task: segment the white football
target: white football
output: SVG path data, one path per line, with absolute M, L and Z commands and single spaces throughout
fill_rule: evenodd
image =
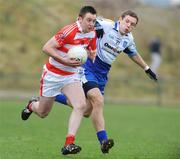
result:
M 88 57 L 86 49 L 81 46 L 73 46 L 73 47 L 69 49 L 68 53 L 68 57 L 70 58 L 74 58 L 79 61 L 83 63 L 85 63 L 87 59 L 87 55 Z

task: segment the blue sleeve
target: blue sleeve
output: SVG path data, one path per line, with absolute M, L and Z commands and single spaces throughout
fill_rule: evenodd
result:
M 129 48 L 125 48 L 127 49 L 123 50 L 124 53 L 129 54 L 127 55 L 131 57 L 137 54 L 137 51 L 135 50 L 130 50 Z
M 127 54 L 129 54 L 127 55 L 131 57 L 137 54 L 136 46 L 134 40 L 133 42 L 133 38 L 132 36 L 132 40 L 129 46 L 122 51 Z

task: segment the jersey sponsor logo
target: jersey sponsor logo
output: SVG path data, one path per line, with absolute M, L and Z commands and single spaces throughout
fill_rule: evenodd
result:
M 123 47 L 126 48 L 126 47 L 128 43 L 129 42 L 125 41 L 123 43 Z
M 106 43 L 104 43 L 104 46 L 108 48 L 114 52 L 119 54 L 121 51 L 120 51 L 116 48 L 112 47 L 110 44 Z

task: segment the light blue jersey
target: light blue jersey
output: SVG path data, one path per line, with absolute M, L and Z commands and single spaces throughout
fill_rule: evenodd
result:
M 95 60 L 94 63 L 89 59 L 87 61 L 83 66 L 84 68 L 85 74 L 82 80 L 84 84 L 85 83 L 89 81 L 91 81 L 97 83 L 99 88 L 100 89 L 102 94 L 104 94 L 104 87 L 105 87 L 108 80 L 108 74 L 112 64 L 120 53 L 123 52 L 127 54 L 128 56 L 132 56 L 136 55 L 137 52 L 133 37 L 131 33 L 129 33 L 125 35 L 121 35 L 119 31 L 119 25 L 120 25 L 119 21 L 115 22 L 109 21 L 102 19 L 97 19 L 97 29 L 102 29 L 104 30 L 104 34 L 102 38 L 97 39 L 97 55 Z
M 133 37 L 131 33 L 129 33 L 125 35 L 121 35 L 121 34 L 119 31 L 119 25 L 120 25 L 119 21 L 115 22 L 110 22 L 106 20 L 100 19 L 96 20 L 103 29 L 105 34 L 104 35 L 102 39 L 97 39 L 97 55 L 102 61 L 111 65 L 115 60 L 118 55 L 122 52 L 124 52 L 131 56 L 135 55 L 137 52 L 136 47 L 134 42 Z

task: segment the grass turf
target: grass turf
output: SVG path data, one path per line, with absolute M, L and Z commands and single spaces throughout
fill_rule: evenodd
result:
M 71 109 L 65 107 L 65 106 L 56 104 L 47 118 L 43 119 L 40 119 L 33 114 L 28 121 L 23 122 L 20 118 L 20 113 L 26 102 L 18 101 L 0 101 L 0 159 L 59 159 L 63 158 L 72 159 L 147 159 L 180 159 L 180 108 L 160 107 L 150 106 L 152 107 L 138 106 L 128 106 L 106 105 L 104 111 L 106 122 L 106 127 L 109 137 L 115 139 L 115 145 L 108 155 L 102 155 L 96 136 L 96 133 L 91 123 L 90 119 L 84 119 L 78 132 L 76 139 L 76 143 L 82 147 L 80 154 L 75 155 L 63 156 L 60 154 L 60 150 L 64 143 L 67 130 L 68 119 Z

